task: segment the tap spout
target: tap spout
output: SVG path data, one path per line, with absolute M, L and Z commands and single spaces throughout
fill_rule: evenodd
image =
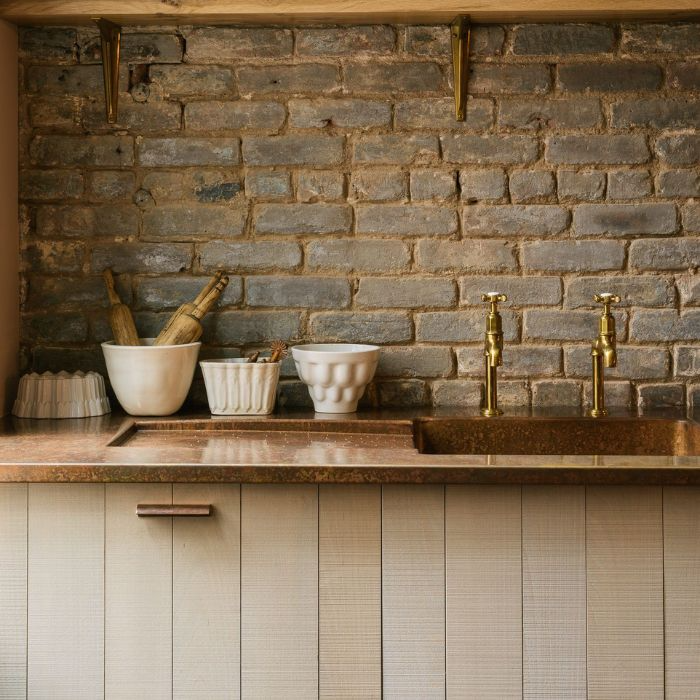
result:
M 610 309 L 612 303 L 618 303 L 621 299 L 617 295 L 606 293 L 595 295 L 595 300 L 604 304 L 603 311 L 599 321 L 599 331 L 597 336 L 594 340 L 591 347 L 593 391 L 593 405 L 589 412 L 592 417 L 602 417 L 608 414 L 605 407 L 604 376 L 604 368 L 616 367 L 617 363 L 617 353 L 615 321 Z

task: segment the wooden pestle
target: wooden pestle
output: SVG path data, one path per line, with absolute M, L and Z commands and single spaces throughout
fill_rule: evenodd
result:
M 115 288 L 113 276 L 109 268 L 104 270 L 103 275 L 109 299 L 111 305 L 109 311 L 109 321 L 113 334 L 116 345 L 125 345 L 136 346 L 141 344 L 138 335 L 131 312 L 128 306 L 122 303 L 118 294 Z
M 157 341 L 167 332 L 178 317 L 184 314 L 191 314 L 194 309 L 198 306 L 215 286 L 223 275 L 223 271 L 217 271 L 215 274 L 207 283 L 192 302 L 185 302 L 174 312 L 168 320 L 156 339 L 155 344 L 162 344 Z
M 228 284 L 229 278 L 223 275 L 215 285 L 195 308 L 189 313 L 185 313 L 176 318 L 167 331 L 160 334 L 154 344 L 159 345 L 175 345 L 196 342 L 201 336 L 203 331 L 201 320 L 212 307 Z

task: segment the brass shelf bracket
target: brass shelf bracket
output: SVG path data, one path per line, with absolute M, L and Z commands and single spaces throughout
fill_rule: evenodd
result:
M 471 21 L 469 15 L 460 15 L 450 24 L 454 82 L 455 112 L 457 121 L 465 121 L 467 108 L 467 94 L 469 74 L 469 55 L 471 28 Z
M 103 18 L 94 18 L 100 32 L 106 107 L 106 118 L 109 123 L 117 122 L 118 106 L 119 78 L 121 35 L 121 27 Z

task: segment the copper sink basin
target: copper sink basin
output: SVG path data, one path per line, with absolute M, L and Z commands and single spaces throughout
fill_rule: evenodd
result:
M 582 418 L 510 417 L 488 418 L 474 417 L 426 419 L 415 421 L 414 435 L 417 449 L 423 454 L 532 455 L 634 455 L 693 456 L 700 455 L 700 424 L 692 421 L 657 418 Z

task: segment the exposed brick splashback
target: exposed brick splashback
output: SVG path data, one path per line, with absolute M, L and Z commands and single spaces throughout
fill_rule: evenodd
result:
M 590 342 L 597 329 L 592 293 L 611 290 L 624 297 L 618 316 L 619 368 L 609 371 L 608 403 L 653 406 L 700 402 L 700 134 L 700 24 L 481 26 L 474 33 L 467 122 L 454 121 L 447 27 L 215 28 L 127 29 L 124 37 L 119 126 L 105 124 L 98 34 L 86 28 L 30 29 L 22 31 L 21 157 L 23 256 L 23 351 L 26 368 L 104 369 L 98 344 L 109 337 L 101 270 L 111 265 L 143 335 L 154 335 L 179 302 L 194 296 L 209 274 L 221 267 L 231 272 L 231 285 L 205 327 L 206 355 L 235 355 L 274 340 L 376 342 L 385 346 L 374 397 L 385 404 L 478 405 L 481 389 L 484 310 L 479 293 L 497 288 L 510 295 L 504 310 L 506 339 L 500 401 L 517 405 L 580 404 L 590 397 Z M 309 401 L 287 361 L 283 394 L 288 403 Z

